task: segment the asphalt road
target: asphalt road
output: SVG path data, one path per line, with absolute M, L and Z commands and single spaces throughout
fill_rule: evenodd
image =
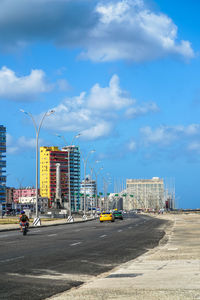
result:
M 159 227 L 167 221 L 139 214 L 126 216 L 123 221 L 117 219 L 114 223 L 108 222 L 101 223 L 97 220 L 82 223 L 31 229 L 25 237 L 19 231 L 4 232 L 0 233 L 0 299 L 8 299 L 17 300 L 30 299 L 34 300 L 44 299 L 58 293 L 80 285 L 89 279 L 113 268 L 120 264 L 137 257 L 152 248 L 156 246 L 165 233 Z

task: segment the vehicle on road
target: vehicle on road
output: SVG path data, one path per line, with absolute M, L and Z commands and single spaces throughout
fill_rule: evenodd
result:
M 115 220 L 115 219 L 114 215 L 110 212 L 102 212 L 100 215 L 100 222 L 109 221 L 114 222 Z
M 119 219 L 123 220 L 123 215 L 121 211 L 114 211 L 113 214 L 115 218 L 115 219 Z
M 21 222 L 21 226 L 23 235 L 26 235 L 28 231 L 28 224 L 26 220 L 25 222 Z

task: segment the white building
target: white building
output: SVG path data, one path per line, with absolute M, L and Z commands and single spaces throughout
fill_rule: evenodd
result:
M 88 175 L 87 175 L 85 180 L 82 180 L 81 184 L 80 193 L 84 195 L 85 193 L 86 195 L 86 209 L 90 209 L 91 207 L 95 207 L 96 205 L 96 192 L 97 194 L 96 180 L 92 180 L 90 176 Z
M 132 209 L 159 209 L 164 207 L 165 206 L 164 199 L 164 180 L 158 177 L 154 177 L 151 179 L 127 179 L 126 182 L 126 188 L 127 194 L 124 200 L 124 208 L 129 210 Z

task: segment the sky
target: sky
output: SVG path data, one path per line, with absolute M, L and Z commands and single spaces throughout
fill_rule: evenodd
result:
M 45 113 L 53 109 L 55 112 L 45 118 L 40 131 L 39 140 L 40 146 L 64 146 L 64 141 L 71 145 L 72 140 L 79 145 L 84 158 L 88 157 L 87 174 L 93 167 L 97 172 L 103 167 L 99 175 L 99 185 L 101 190 L 102 176 L 109 184 L 108 190 L 112 192 L 117 186 L 123 186 L 126 179 L 149 179 L 153 177 L 162 177 L 168 186 L 175 182 L 176 204 L 177 208 L 200 208 L 200 200 L 199 177 L 200 173 L 200 125 L 199 121 L 200 109 L 200 38 L 200 2 L 195 0 L 170 0 L 166 1 L 160 0 L 37 0 L 1 0 L 0 19 L 0 124 L 7 127 L 7 186 L 35 186 L 35 147 L 36 133 L 31 118 L 19 109 L 31 113 L 38 127 Z M 78 133 L 82 133 L 79 138 L 73 139 Z M 96 149 L 93 154 L 89 154 L 92 149 Z

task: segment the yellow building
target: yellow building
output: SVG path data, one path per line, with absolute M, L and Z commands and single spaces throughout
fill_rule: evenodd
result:
M 59 147 L 40 147 L 40 193 L 41 197 L 46 197 L 50 199 L 50 151 L 60 150 L 57 148 Z

